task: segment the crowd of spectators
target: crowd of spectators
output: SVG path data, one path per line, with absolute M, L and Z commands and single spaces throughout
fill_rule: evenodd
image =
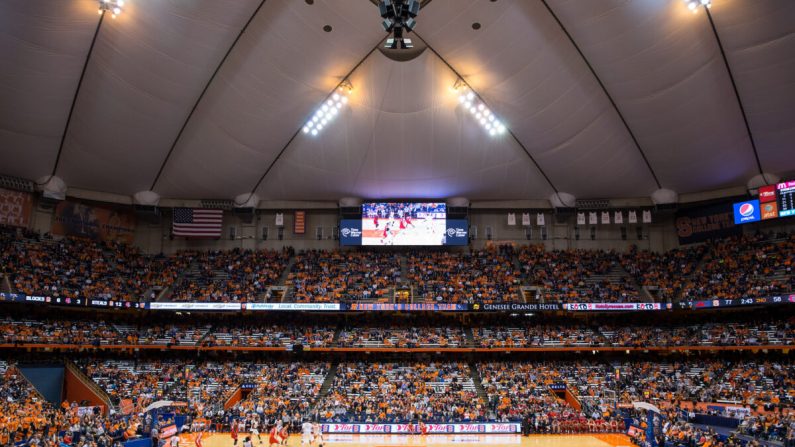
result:
M 408 265 L 407 279 L 415 286 L 414 294 L 416 300 L 428 302 L 455 303 L 471 303 L 475 302 L 488 303 L 514 302 L 519 301 L 520 276 L 512 260 L 512 249 L 509 246 L 486 250 L 473 250 L 468 253 L 463 253 L 440 251 L 415 251 L 407 253 Z
M 141 435 L 141 422 L 137 415 L 124 416 L 116 415 L 108 417 L 97 407 L 80 408 L 77 402 L 64 402 L 58 407 L 45 400 L 22 375 L 15 367 L 0 370 L 0 446 L 27 445 L 42 447 L 60 447 L 74 445 L 93 447 L 119 447 L 123 441 Z
M 603 336 L 598 334 L 587 326 L 540 325 L 513 327 L 496 326 L 471 328 L 477 346 L 485 348 L 543 347 L 574 347 L 603 346 L 608 344 Z
M 291 254 L 291 250 L 248 250 L 234 249 L 227 251 L 216 251 L 197 253 L 187 256 L 188 272 L 173 287 L 169 300 L 176 301 L 251 302 L 264 300 L 264 295 L 269 286 L 277 284 L 288 263 Z
M 74 321 L 62 320 L 20 320 L 6 319 L 0 321 L 0 342 L 8 344 L 73 344 L 98 345 L 119 344 L 122 339 L 120 334 L 102 321 L 78 320 Z
M 621 265 L 619 253 L 611 250 L 558 250 L 548 251 L 541 245 L 522 247 L 518 254 L 525 280 L 529 285 L 536 286 L 543 290 L 541 297 L 546 302 L 640 302 L 638 289 L 627 276 L 610 274 Z
M 319 326 L 303 326 L 269 325 L 267 326 L 229 326 L 215 327 L 201 342 L 201 346 L 243 346 L 266 347 L 291 347 L 295 345 L 300 345 L 308 347 L 328 347 L 332 345 L 334 334 L 334 328 Z
M 388 253 L 357 251 L 326 250 L 311 250 L 301 252 L 296 255 L 295 262 L 288 276 L 286 284 L 294 288 L 293 302 L 327 302 L 368 301 L 382 302 L 392 298 L 391 293 L 400 274 L 400 263 L 398 255 L 394 253 Z
M 344 363 L 339 365 L 329 393 L 318 403 L 317 413 L 321 420 L 331 422 L 391 423 L 420 421 L 438 423 L 484 420 L 486 404 L 479 399 L 467 365 L 462 363 L 426 363 L 418 362 L 410 364 L 386 363 Z
M 720 298 L 764 297 L 793 290 L 795 279 L 793 275 L 793 265 L 795 261 L 795 234 L 769 234 L 760 233 L 752 235 L 743 235 L 710 242 L 701 265 L 686 281 L 680 299 L 691 300 Z
M 369 347 L 392 348 L 423 348 L 436 347 L 449 348 L 462 347 L 468 344 L 463 329 L 459 327 L 410 327 L 406 328 L 394 327 L 387 328 L 375 327 L 351 327 L 341 330 L 336 345 L 343 347 Z
M 296 256 L 284 284 L 293 290 L 287 299 L 297 302 L 391 301 L 396 284 L 411 285 L 415 302 L 490 303 L 521 301 L 520 286 L 537 287 L 539 300 L 572 302 L 637 302 L 649 299 L 639 288 L 645 288 L 655 300 L 669 301 L 770 296 L 794 290 L 795 278 L 792 271 L 795 248 L 795 234 L 746 234 L 662 252 L 652 252 L 634 247 L 623 253 L 610 250 L 547 250 L 540 244 L 516 249 L 506 246 L 460 252 L 435 250 L 377 251 L 353 250 L 309 250 L 295 254 L 292 249 L 266 250 L 181 251 L 171 255 L 146 255 L 135 247 L 117 242 L 68 237 L 56 238 L 30 231 L 1 227 L 0 232 L 0 274 L 7 277 L 12 290 L 26 295 L 123 301 L 147 300 L 245 302 L 269 300 L 268 289 L 280 283 L 292 256 Z M 401 259 L 406 261 L 405 279 L 401 275 Z

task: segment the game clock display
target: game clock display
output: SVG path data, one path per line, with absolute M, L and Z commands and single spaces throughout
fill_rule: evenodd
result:
M 743 224 L 765 220 L 795 216 L 795 181 L 789 181 L 771 185 L 767 185 L 759 188 L 759 193 L 757 199 L 736 203 L 733 206 L 735 224 Z

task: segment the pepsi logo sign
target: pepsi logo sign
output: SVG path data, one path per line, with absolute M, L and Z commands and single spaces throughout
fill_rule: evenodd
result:
M 752 215 L 753 215 L 755 208 L 751 203 L 745 203 L 740 206 L 739 211 L 740 215 L 744 217 L 748 217 Z

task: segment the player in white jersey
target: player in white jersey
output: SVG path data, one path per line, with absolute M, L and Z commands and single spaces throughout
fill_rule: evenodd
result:
M 313 425 L 312 423 L 313 442 L 316 447 L 324 447 L 323 435 L 320 424 L 319 425 L 316 421 Z
M 246 437 L 243 443 L 243 447 L 253 447 L 253 443 L 252 442 L 251 437 Z
M 313 427 L 312 423 L 307 420 L 302 423 L 302 432 L 301 445 L 311 445 L 313 432 Z
M 259 430 L 259 416 L 257 415 L 252 417 L 250 423 L 251 427 L 250 431 L 252 439 L 255 435 L 257 437 L 259 444 L 262 444 L 262 442 Z

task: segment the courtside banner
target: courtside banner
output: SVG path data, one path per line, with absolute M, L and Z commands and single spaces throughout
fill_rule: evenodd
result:
M 242 310 L 259 311 L 288 311 L 297 310 L 320 311 L 337 311 L 341 310 L 341 303 L 242 303 Z
M 395 304 L 387 303 L 351 303 L 349 310 L 354 311 L 468 311 L 470 307 L 466 304 L 453 304 L 431 303 L 419 303 L 411 304 L 399 303 Z
M 564 303 L 563 305 L 565 310 L 572 311 L 642 311 L 663 310 L 671 308 L 669 305 L 664 306 L 660 303 Z
M 536 311 L 558 311 L 562 310 L 562 305 L 559 303 L 499 303 L 495 304 L 485 303 L 475 303 L 471 306 L 473 311 L 502 312 Z
M 148 302 L 148 308 L 152 310 L 185 310 L 208 311 L 241 311 L 241 303 L 227 303 L 205 302 Z
M 463 423 L 461 424 L 426 424 L 427 433 L 430 434 L 505 434 L 515 434 L 521 432 L 521 424 L 517 423 Z M 322 433 L 345 433 L 366 434 L 370 433 L 383 434 L 419 434 L 417 424 L 349 424 L 343 423 L 335 424 L 322 424 Z

